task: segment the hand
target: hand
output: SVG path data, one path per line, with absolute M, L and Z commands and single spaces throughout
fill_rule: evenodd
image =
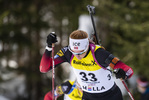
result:
M 124 70 L 119 68 L 120 69 L 116 69 L 115 68 L 114 73 L 117 79 L 119 78 L 126 79 L 127 78 L 126 73 Z
M 55 35 L 53 31 L 52 33 L 50 33 L 47 37 L 47 43 L 48 47 L 52 48 L 50 47 L 52 47 L 52 43 L 56 43 L 57 42 L 57 38 L 56 33 Z

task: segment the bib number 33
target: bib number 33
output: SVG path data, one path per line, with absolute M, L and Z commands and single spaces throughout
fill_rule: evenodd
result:
M 90 73 L 86 74 L 85 72 L 81 72 L 79 73 L 81 77 L 81 80 L 86 81 L 97 81 L 97 79 L 94 73 Z

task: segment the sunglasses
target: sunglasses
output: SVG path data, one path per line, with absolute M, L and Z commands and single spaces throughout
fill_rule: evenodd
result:
M 76 53 L 71 50 L 70 46 L 68 46 L 69 51 L 73 54 L 76 55 L 81 55 L 85 53 L 86 52 L 88 48 L 87 47 L 84 51 L 77 53 Z

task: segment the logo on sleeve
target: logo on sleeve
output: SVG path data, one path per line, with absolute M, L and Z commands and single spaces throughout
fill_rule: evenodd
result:
M 64 54 L 61 49 L 57 54 L 57 55 L 61 56 L 65 55 Z

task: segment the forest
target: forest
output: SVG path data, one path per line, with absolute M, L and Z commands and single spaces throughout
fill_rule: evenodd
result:
M 54 31 L 58 37 L 58 41 L 55 46 L 55 53 L 63 47 L 68 45 L 69 35 L 71 32 L 78 29 L 79 22 L 78 20 L 80 15 L 90 15 L 86 7 L 88 5 L 95 6 L 95 17 L 99 20 L 96 20 L 96 24 L 97 34 L 103 47 L 109 51 L 120 59 L 126 64 L 130 66 L 133 70 L 135 75 L 145 75 L 149 80 L 149 63 L 148 59 L 149 55 L 149 12 L 148 14 L 149 6 L 149 0 L 84 0 L 0 0 L 0 96 L 1 100 L 43 100 L 44 95 L 49 91 L 51 91 L 52 82 L 51 79 L 51 70 L 47 73 L 41 73 L 39 69 L 40 61 L 43 54 L 45 50 L 47 36 L 49 33 Z M 58 65 L 63 67 L 55 68 L 55 85 L 60 84 L 64 81 L 69 78 L 69 71 L 66 71 L 62 65 Z M 135 90 L 130 90 L 134 96 L 135 100 L 139 100 L 139 93 Z M 63 100 L 63 96 L 57 99 L 59 100 Z

